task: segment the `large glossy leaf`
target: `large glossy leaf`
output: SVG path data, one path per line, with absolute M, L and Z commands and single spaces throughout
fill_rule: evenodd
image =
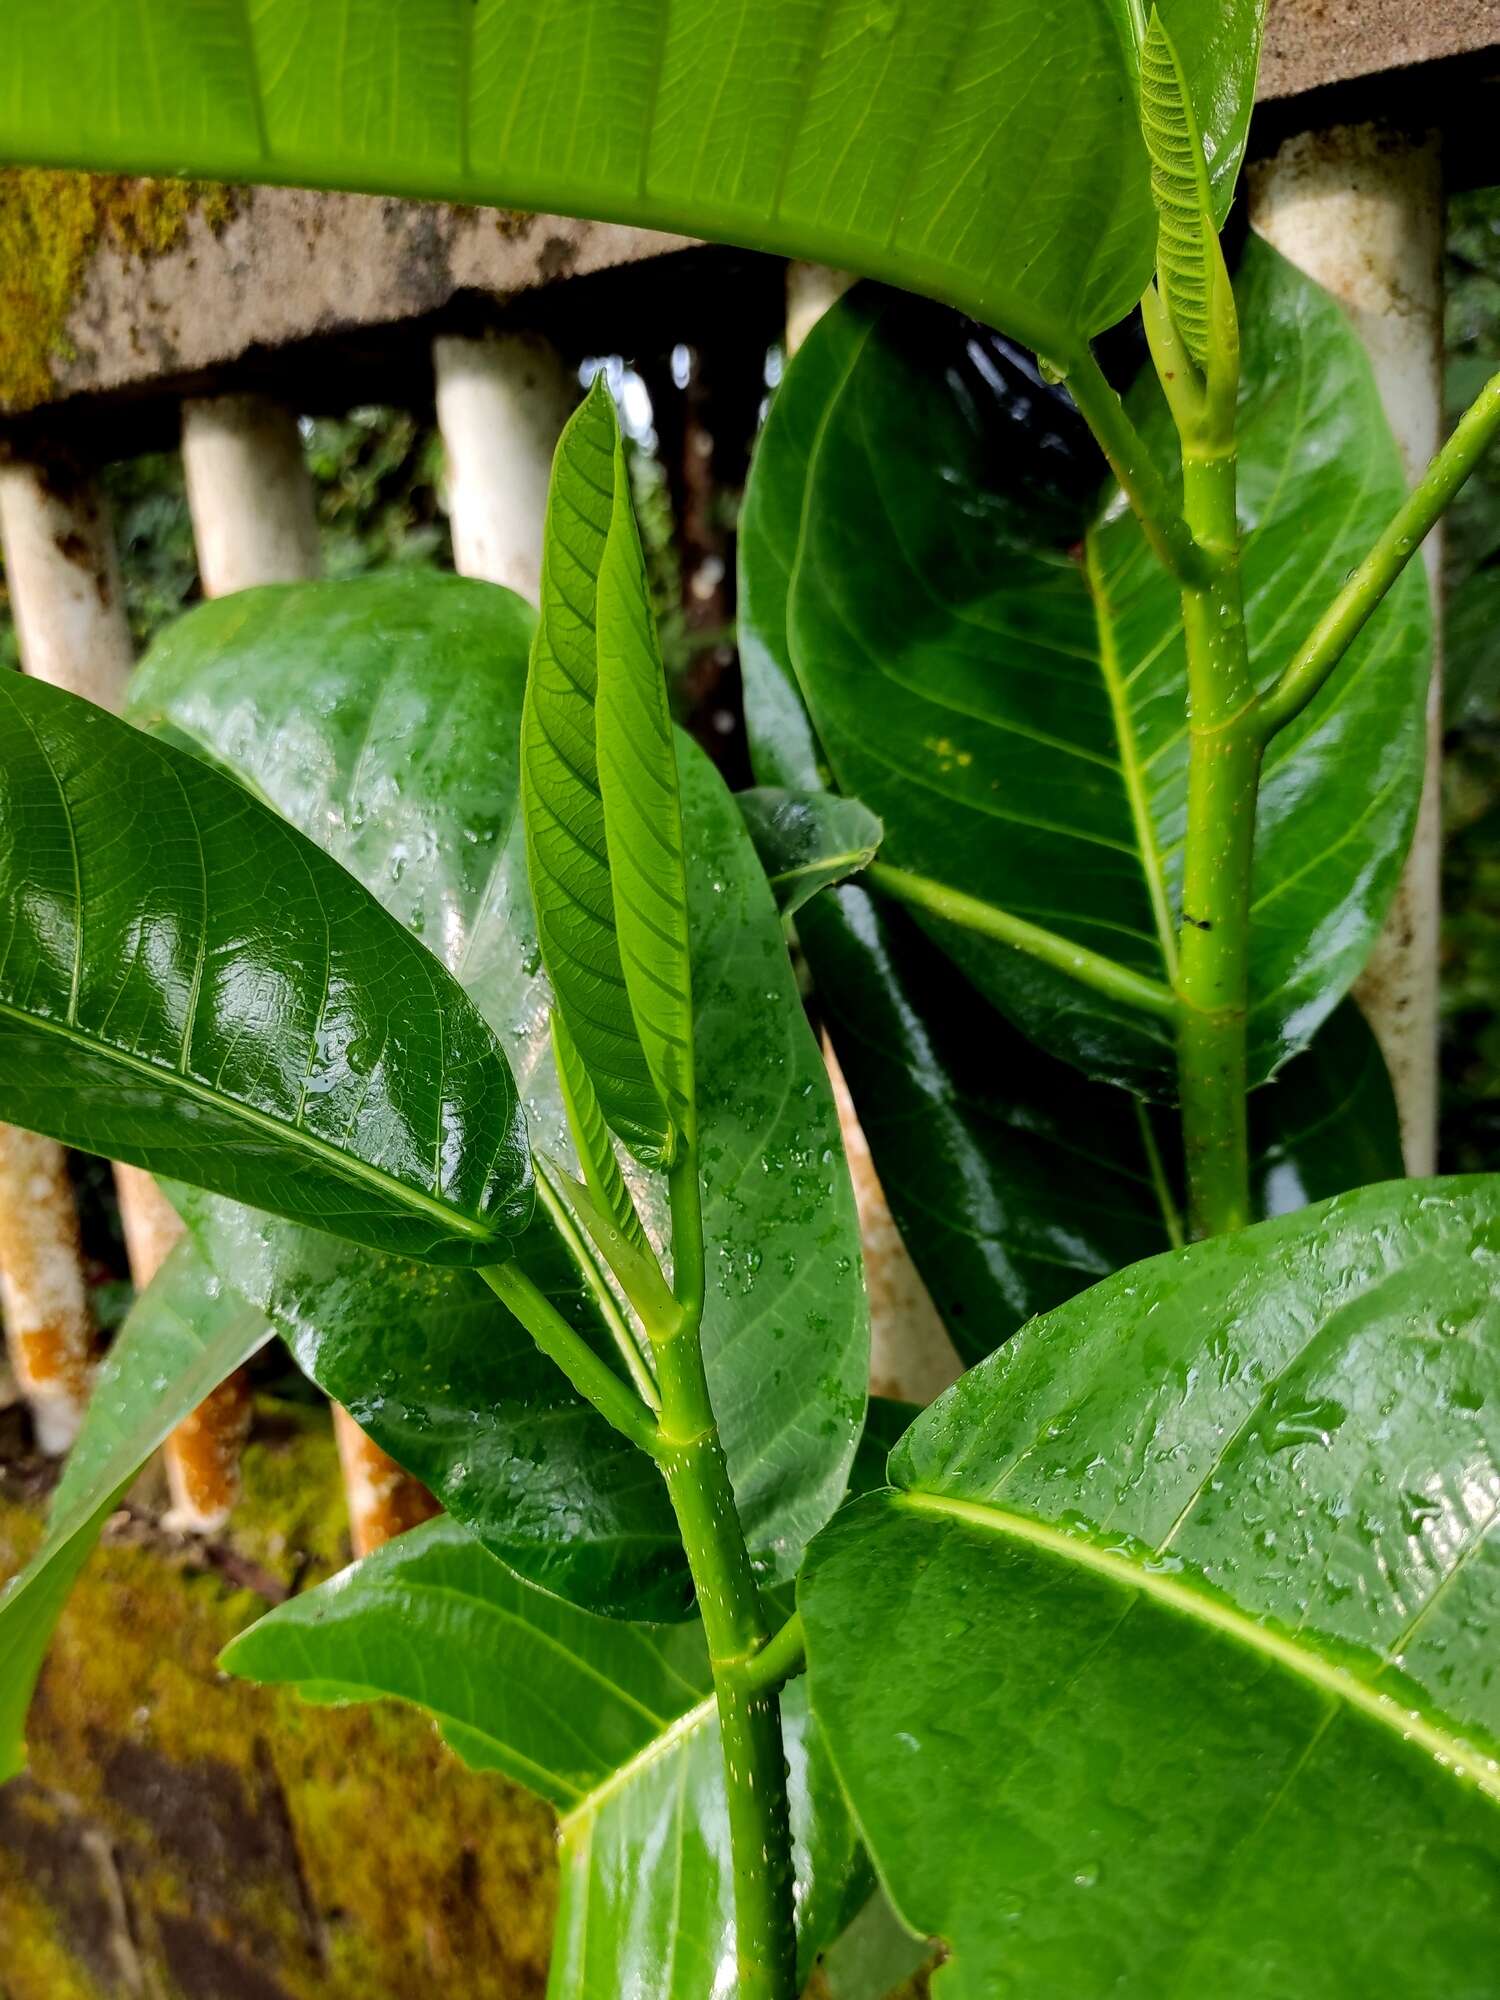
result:
M 986 1002 L 910 919 L 851 886 L 822 898 L 799 916 L 799 937 L 815 979 L 818 1000 L 892 1213 L 959 1352 L 969 1362 L 982 1358 L 1023 1323 L 1111 1272 L 1182 1240 L 1181 1146 L 1174 1119 L 1034 1048 Z M 1347 1000 L 1275 1081 L 1251 1097 L 1252 1179 L 1257 1214 L 1269 1217 L 1403 1172 L 1398 1118 L 1379 1046 L 1352 1002 Z
M 1492 1645 L 1500 1593 L 1500 1177 L 1378 1187 L 1129 1269 L 1030 1327 L 922 1415 L 891 1456 L 892 1490 L 857 1501 L 817 1542 L 801 1587 L 814 1707 L 882 1879 L 907 1923 L 953 1946 L 934 1989 L 953 1999 L 1001 1994 L 1331 1996 L 1371 1992 L 1481 1996 L 1492 1987 L 1500 1864 L 1500 1689 Z
M 489 1027 L 442 966 L 383 911 L 363 886 L 243 789 L 174 748 L 153 742 L 82 700 L 20 675 L 0 684 L 0 1110 L 14 1122 L 349 1236 L 451 1264 L 499 1262 L 531 1215 L 532 1189 L 523 1122 L 510 1072 Z
M 540 970 L 516 806 L 519 722 L 525 671 L 520 602 L 488 586 L 451 579 L 396 577 L 264 590 L 201 606 L 160 642 L 137 673 L 131 712 L 222 762 L 358 872 L 389 907 L 441 950 L 505 1044 L 539 1150 L 566 1162 L 573 1157 L 547 1033 L 552 996 Z M 712 1391 L 754 1551 L 781 1575 L 794 1572 L 801 1547 L 839 1502 L 862 1413 L 868 1355 L 857 1226 L 826 1076 L 804 1016 L 769 893 L 730 796 L 700 754 L 679 739 L 689 878 L 705 1218 L 711 1254 L 704 1334 Z M 343 1341 L 335 1309 L 360 1312 L 348 1371 L 361 1418 L 404 1464 L 423 1437 L 448 1464 L 419 1467 L 450 1509 L 496 1536 L 504 1493 L 482 1517 L 483 1484 L 470 1481 L 461 1414 L 501 1395 L 502 1375 L 460 1378 L 426 1364 L 427 1323 L 399 1342 L 399 1289 L 366 1315 L 353 1301 L 368 1260 L 303 1265 L 281 1248 L 264 1264 L 265 1225 L 252 1218 L 244 1281 L 254 1295 L 284 1300 L 290 1336 L 326 1376 Z M 660 1586 L 639 1608 L 665 1616 L 682 1577 L 655 1539 L 625 1540 L 623 1512 L 616 1554 Z M 659 1243 L 665 1219 L 658 1189 L 637 1188 Z M 385 1390 L 358 1397 L 359 1369 L 381 1373 Z M 294 1307 L 307 1286 L 320 1294 L 316 1316 Z M 510 1332 L 495 1337 L 495 1369 L 513 1352 Z M 453 1368 L 461 1345 L 456 1333 L 443 1352 Z
M 816 327 L 788 373 L 756 456 L 741 547 L 748 712 L 762 781 L 809 784 L 818 746 L 789 712 L 792 670 L 839 788 L 858 796 L 886 822 L 882 860 L 976 896 L 1159 981 L 1170 980 L 1179 910 L 1186 771 L 1185 674 L 1176 592 L 1127 513 L 1094 500 L 1095 461 L 1072 412 L 997 342 L 927 308 L 866 293 L 844 301 Z M 1430 638 L 1423 579 L 1412 567 L 1313 707 L 1272 745 L 1262 794 L 1252 917 L 1251 1064 L 1258 1082 L 1305 1043 L 1360 968 L 1394 886 L 1420 792 L 1423 706 Z M 1363 352 L 1337 305 L 1264 245 L 1250 244 L 1237 286 L 1245 331 L 1240 464 L 1247 616 L 1255 672 L 1269 679 L 1399 501 L 1403 476 Z M 1004 944 L 929 918 L 945 950 L 1033 1038 L 1100 1078 L 1169 1095 L 1174 1064 L 1169 1022 L 1124 1007 Z M 1166 415 L 1152 381 L 1135 398 L 1141 425 L 1158 449 L 1170 448 Z
M 0 1783 L 25 1764 L 25 1716 L 48 1645 L 74 1580 L 124 1491 L 174 1426 L 269 1337 L 272 1331 L 265 1318 L 213 1277 L 189 1242 L 175 1248 L 151 1285 L 134 1305 L 95 1380 L 84 1422 L 54 1494 L 45 1539 L 0 1597 Z
M 230 1644 L 224 1664 L 253 1680 L 294 1684 L 310 1699 L 344 1701 L 395 1695 L 433 1713 L 448 1743 L 473 1767 L 502 1772 L 546 1799 L 560 1814 L 562 1889 L 549 1995 L 580 2000 L 703 2000 L 733 1960 L 733 1905 L 720 1747 L 702 1628 L 633 1626 L 596 1619 L 518 1582 L 451 1522 L 439 1520 L 413 1531 L 318 1589 L 282 1605 Z M 804 1961 L 837 1930 L 860 1868 L 849 1820 L 806 1715 L 805 1695 L 795 1688 L 783 1699 L 798 1877 L 800 1939 Z
M 949 11 L 889 0 L 649 0 L 627 9 L 611 0 L 376 0 L 333 9 L 280 0 L 141 0 L 123 31 L 106 33 L 90 0 L 9 0 L 0 98 L 0 156 L 24 160 L 498 202 L 690 231 L 863 271 L 948 298 L 1057 356 L 1130 310 L 1149 277 L 1156 230 L 1137 112 L 1137 42 L 1145 17 L 1129 0 L 987 0 Z M 1163 0 L 1209 147 L 1219 216 L 1227 209 L 1248 123 L 1259 43 L 1259 0 Z

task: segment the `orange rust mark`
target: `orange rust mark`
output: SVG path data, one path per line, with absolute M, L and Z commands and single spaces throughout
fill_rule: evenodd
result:
M 253 1416 L 249 1373 L 239 1368 L 167 1437 L 163 1450 L 171 1501 L 165 1525 L 184 1532 L 213 1533 L 223 1527 L 240 1493 L 239 1462 Z M 183 1224 L 150 1173 L 117 1162 L 115 1176 L 132 1278 L 139 1292 L 148 1285 L 183 1232 Z
M 353 1552 L 358 1559 L 441 1511 L 425 1487 L 390 1458 L 361 1428 L 342 1405 L 333 1404 L 335 1434 L 343 1473 Z
M 32 1415 L 38 1448 L 53 1455 L 67 1450 L 76 1435 L 86 1405 L 95 1347 L 95 1328 L 83 1274 L 77 1212 L 64 1149 L 55 1142 L 10 1126 L 0 1126 L 0 1296 L 11 1368 Z
M 249 1372 L 240 1367 L 205 1398 L 168 1438 L 163 1450 L 172 1502 L 164 1525 L 184 1532 L 212 1533 L 222 1528 L 240 1493 L 240 1459 L 252 1422 L 252 1397 Z

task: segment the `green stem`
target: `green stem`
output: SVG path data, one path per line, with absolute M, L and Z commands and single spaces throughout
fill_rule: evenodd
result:
M 658 1434 L 650 1410 L 568 1322 L 514 1261 L 482 1269 L 479 1274 L 532 1337 L 537 1347 L 555 1363 L 574 1387 L 613 1427 L 644 1452 L 656 1451 Z
M 1159 469 L 1131 421 L 1117 392 L 1110 385 L 1087 348 L 1070 367 L 1065 383 L 1079 411 L 1104 452 L 1113 473 L 1141 523 L 1148 542 L 1169 572 L 1183 582 L 1202 579 L 1203 569 L 1190 526 L 1162 478 Z
M 1178 1045 L 1180 1093 L 1191 1230 L 1200 1236 L 1236 1229 L 1249 1222 L 1246 1032 L 1251 871 L 1262 746 L 1247 652 L 1239 566 L 1233 441 L 1184 450 L 1184 507 L 1206 565 L 1206 581 L 1184 585 L 1182 599 L 1189 686 L 1190 743 L 1182 911 L 1176 991 L 1180 1006 Z
M 1481 455 L 1500 430 L 1500 377 L 1498 373 L 1486 385 L 1381 536 L 1326 610 L 1275 686 L 1260 705 L 1259 718 L 1263 742 L 1292 721 L 1312 700 L 1479 461 Z
M 652 1334 L 662 1412 L 654 1449 L 664 1475 L 692 1572 L 714 1680 L 724 1761 L 735 1899 L 738 2000 L 794 2000 L 797 1990 L 791 1838 L 777 1684 L 750 1668 L 766 1651 L 768 1632 L 710 1399 L 699 1338 L 705 1287 L 701 1203 L 696 1150 L 685 1142 L 669 1170 L 673 1239 L 673 1288 L 682 1313 L 670 1330 L 646 1329 Z
M 1170 1020 L 1176 1016 L 1177 1002 L 1169 987 L 1046 929 L 933 879 L 877 862 L 866 869 L 863 881 L 878 892 L 956 925 L 990 936 L 1062 971 L 1112 999 Z

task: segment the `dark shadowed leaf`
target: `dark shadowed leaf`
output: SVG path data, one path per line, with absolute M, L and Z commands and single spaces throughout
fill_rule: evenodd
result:
M 1126 1092 L 1087 1080 L 1071 1065 L 1043 1054 L 994 1011 L 911 920 L 851 886 L 823 898 L 799 918 L 799 936 L 817 985 L 818 1001 L 897 1225 L 962 1357 L 978 1361 L 1024 1322 L 1120 1267 L 1181 1241 L 1180 1141 L 1170 1112 L 1149 1112 Z M 1275 1081 L 1251 1097 L 1253 1190 L 1259 1215 L 1272 1215 L 1403 1172 L 1396 1106 L 1379 1048 L 1353 1003 L 1347 1000 Z
M 926 1411 L 891 1454 L 892 1489 L 855 1502 L 818 1541 L 800 1585 L 814 1708 L 880 1875 L 906 1923 L 952 1945 L 941 1979 L 953 2000 L 1017 1993 L 1327 1996 L 1377 1991 L 1483 1995 L 1493 1980 L 1495 1894 L 1500 1890 L 1500 1690 L 1490 1642 L 1500 1590 L 1500 1177 L 1381 1186 L 1130 1268 L 1035 1323 Z
M 884 819 L 883 861 L 977 897 L 1154 980 L 1170 982 L 1178 922 L 1186 770 L 1185 675 L 1176 591 L 1127 514 L 1094 501 L 1095 462 L 1071 411 L 1000 343 L 932 309 L 865 293 L 843 301 L 815 329 L 789 371 L 756 457 L 741 548 L 748 713 L 762 779 L 816 783 L 817 746 L 791 709 L 788 671 L 803 691 L 831 776 Z M 1307 1042 L 1362 964 L 1395 884 L 1420 789 L 1429 625 L 1421 568 L 1413 565 L 1316 704 L 1272 746 L 1263 787 L 1252 920 L 1251 1063 L 1257 1082 Z M 1399 501 L 1404 480 L 1362 348 L 1336 304 L 1262 244 L 1250 244 L 1237 285 L 1245 330 L 1240 459 L 1248 626 L 1256 672 L 1268 680 Z M 1034 1039 L 1102 1079 L 1170 1096 L 1174 1067 L 1170 1027 L 976 932 L 925 919 L 957 964 Z M 1169 427 L 1153 382 L 1142 384 L 1136 410 L 1149 439 L 1166 451 Z

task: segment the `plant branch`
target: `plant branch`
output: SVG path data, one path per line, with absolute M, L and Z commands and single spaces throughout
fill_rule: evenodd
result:
M 1260 704 L 1258 714 L 1262 742 L 1266 742 L 1300 714 L 1318 692 L 1474 468 L 1500 429 L 1500 377 L 1498 373 L 1486 385 L 1386 529 L 1325 611 L 1275 686 Z
M 695 1146 L 684 1140 L 668 1171 L 673 1233 L 673 1288 L 679 1310 L 667 1328 L 646 1327 L 653 1342 L 663 1410 L 654 1449 L 665 1478 L 693 1576 L 714 1681 L 725 1769 L 736 1919 L 737 1993 L 744 2000 L 794 2000 L 797 1991 L 793 1864 L 777 1684 L 749 1669 L 767 1651 L 767 1627 L 707 1386 L 699 1338 L 705 1294 L 701 1192 Z
M 655 1382 L 634 1332 L 624 1317 L 615 1294 L 611 1291 L 576 1220 L 540 1158 L 534 1155 L 536 1169 L 535 1182 L 538 1199 L 553 1221 L 603 1319 L 642 1399 L 656 1412 L 661 1403 Z
M 1170 987 L 991 904 L 928 878 L 878 862 L 868 867 L 864 879 L 870 887 L 906 905 L 1009 945 L 1063 972 L 1116 1001 L 1163 1018 L 1174 1019 L 1179 1007 Z
M 479 1274 L 526 1330 L 539 1349 L 552 1360 L 577 1390 L 613 1427 L 644 1452 L 655 1453 L 658 1431 L 650 1410 L 568 1322 L 514 1261 L 481 1269 Z
M 739 1669 L 739 1680 L 751 1692 L 774 1693 L 805 1667 L 804 1632 L 800 1613 L 793 1613 L 761 1649 Z
M 1108 383 L 1089 349 L 1085 348 L 1066 376 L 1066 384 L 1074 402 L 1103 451 L 1115 477 L 1137 516 L 1150 546 L 1171 574 L 1184 583 L 1203 577 L 1203 563 L 1187 521 L 1132 422 L 1118 393 Z

